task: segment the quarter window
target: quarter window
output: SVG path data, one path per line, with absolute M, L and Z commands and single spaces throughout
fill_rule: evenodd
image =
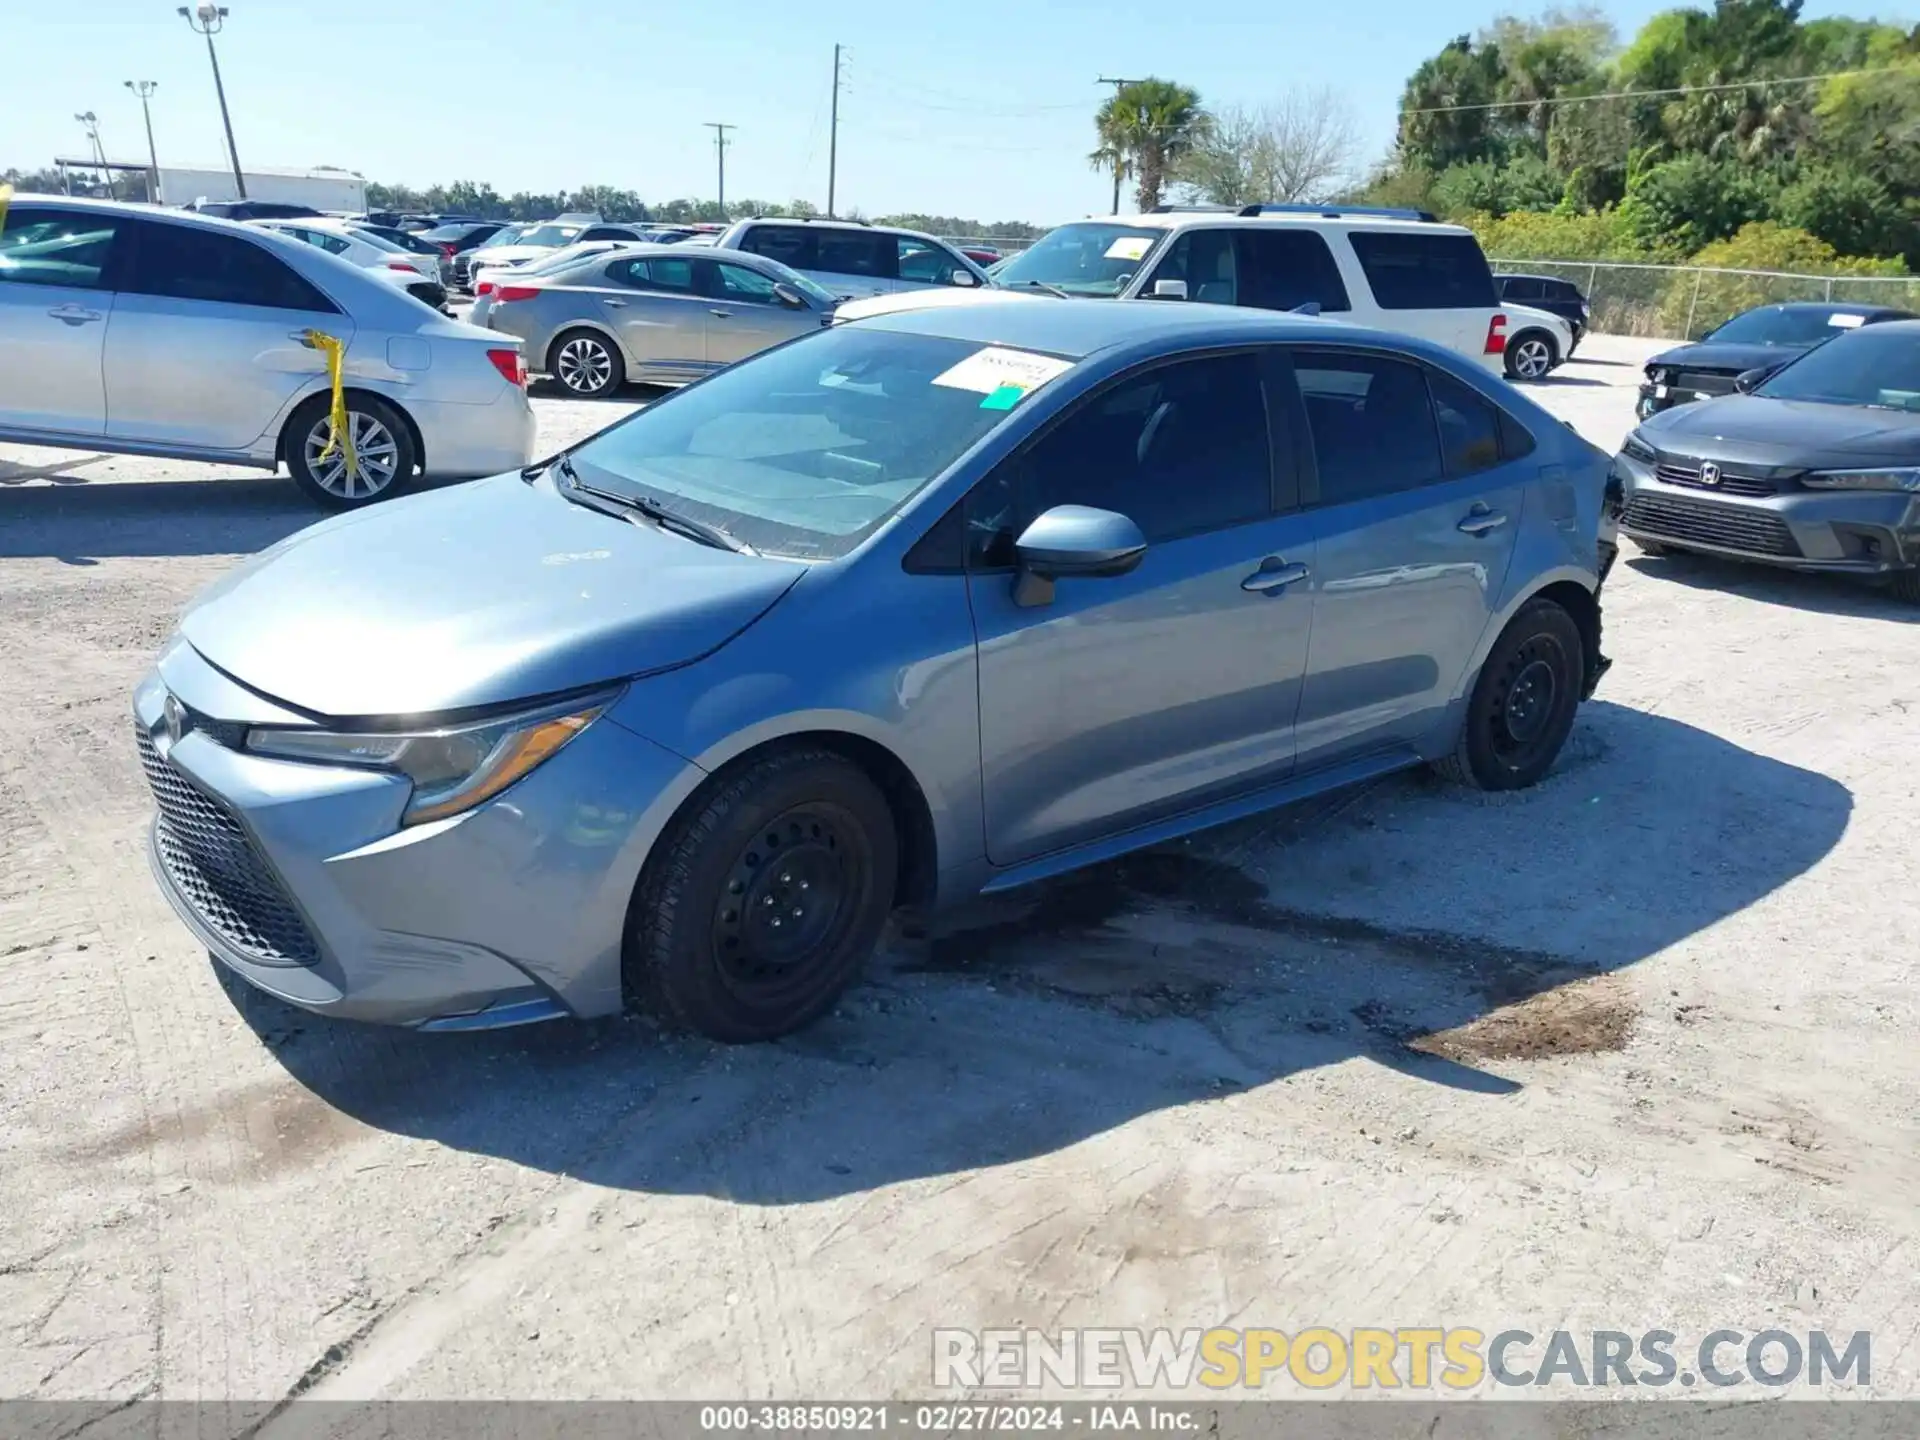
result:
M 1466 476 L 1495 467 L 1503 461 L 1498 409 L 1471 388 L 1451 375 L 1431 370 L 1427 374 L 1448 476 Z
M 1497 303 L 1493 277 L 1478 243 L 1470 233 L 1352 230 L 1349 237 L 1378 303 L 1383 310 L 1493 308 Z
M 7 211 L 0 233 L 0 282 L 80 288 L 101 288 L 102 278 L 120 229 L 114 217 L 107 214 L 53 211 L 22 205 Z
M 1294 352 L 1295 371 L 1316 455 L 1321 503 L 1338 504 L 1417 488 L 1442 478 L 1444 466 L 1426 380 L 1419 365 L 1377 352 L 1301 350 Z
M 195 226 L 140 222 L 131 282 L 124 287 L 136 293 L 205 302 L 279 309 L 337 313 L 331 302 L 264 245 L 245 238 Z
M 1154 543 L 1260 519 L 1271 512 L 1271 456 L 1259 362 L 1250 354 L 1237 354 L 1178 362 L 1154 368 L 1090 397 L 1031 445 L 1002 465 L 970 496 L 968 522 L 973 565 L 981 569 L 1011 565 L 1014 539 L 1035 517 L 1054 506 L 1078 503 L 1128 515 Z

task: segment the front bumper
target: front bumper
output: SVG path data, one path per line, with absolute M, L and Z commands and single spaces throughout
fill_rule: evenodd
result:
M 1625 506 L 1619 529 L 1628 536 L 1679 549 L 1714 554 L 1796 570 L 1878 576 L 1920 567 L 1920 496 L 1897 492 L 1829 492 L 1783 487 L 1768 495 L 1730 495 L 1699 485 L 1677 485 L 1658 480 L 1650 466 L 1623 454 L 1615 457 L 1615 474 L 1622 484 Z
M 243 725 L 201 711 L 194 700 L 220 706 L 227 681 L 184 645 L 175 644 L 134 693 L 134 717 L 159 809 L 149 840 L 149 859 L 165 899 L 214 957 L 246 981 L 299 1007 L 344 1018 L 438 1029 L 488 1028 L 563 1015 L 604 1015 L 621 1006 L 620 957 L 628 904 L 645 855 L 674 807 L 700 776 L 693 766 L 603 717 L 557 755 L 491 802 L 449 820 L 402 828 L 398 819 L 410 792 L 406 780 L 383 772 L 272 760 L 236 749 Z M 185 703 L 188 719 L 180 739 L 172 739 L 165 713 L 169 693 Z

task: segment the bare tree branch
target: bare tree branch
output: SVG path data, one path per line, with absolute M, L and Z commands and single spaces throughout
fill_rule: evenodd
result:
M 1360 149 L 1357 123 L 1345 98 L 1328 87 L 1291 91 L 1279 101 L 1263 107 L 1226 107 L 1214 114 L 1201 141 L 1180 168 L 1179 181 L 1188 200 L 1219 204 L 1280 203 L 1328 199 L 1353 181 Z

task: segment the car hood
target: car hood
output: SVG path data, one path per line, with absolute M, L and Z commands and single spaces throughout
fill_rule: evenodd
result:
M 1770 399 L 1762 396 L 1732 395 L 1661 412 L 1640 426 L 1640 433 L 1658 448 L 1695 457 L 1791 468 L 1821 468 L 1866 461 L 1890 464 L 1920 463 L 1920 415 L 1850 406 Z
M 709 654 L 750 625 L 796 583 L 806 566 L 722 550 L 572 504 L 543 478 L 531 484 L 511 475 L 382 503 L 311 526 L 253 558 L 204 591 L 182 616 L 181 630 L 197 652 L 243 684 L 298 709 L 330 718 L 431 714 L 503 704 L 673 667 Z
M 1026 293 L 987 287 L 932 287 L 840 303 L 834 312 L 834 321 L 838 323 L 894 313 L 977 303 L 987 300 L 1025 299 L 1048 300 L 1056 298 L 1041 292 Z
M 1721 372 L 1736 374 L 1755 368 L 1774 368 L 1799 355 L 1805 347 L 1749 344 L 1718 344 L 1703 342 L 1678 347 L 1655 355 L 1648 363 L 1649 367 L 1675 368 Z

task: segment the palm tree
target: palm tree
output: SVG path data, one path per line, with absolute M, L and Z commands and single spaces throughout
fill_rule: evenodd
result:
M 1160 203 L 1176 165 L 1195 148 L 1209 121 L 1197 90 L 1153 77 L 1120 86 L 1095 115 L 1098 148 L 1088 157 L 1094 168 L 1114 173 L 1117 211 L 1119 182 L 1130 175 L 1137 180 L 1137 203 L 1144 213 Z

